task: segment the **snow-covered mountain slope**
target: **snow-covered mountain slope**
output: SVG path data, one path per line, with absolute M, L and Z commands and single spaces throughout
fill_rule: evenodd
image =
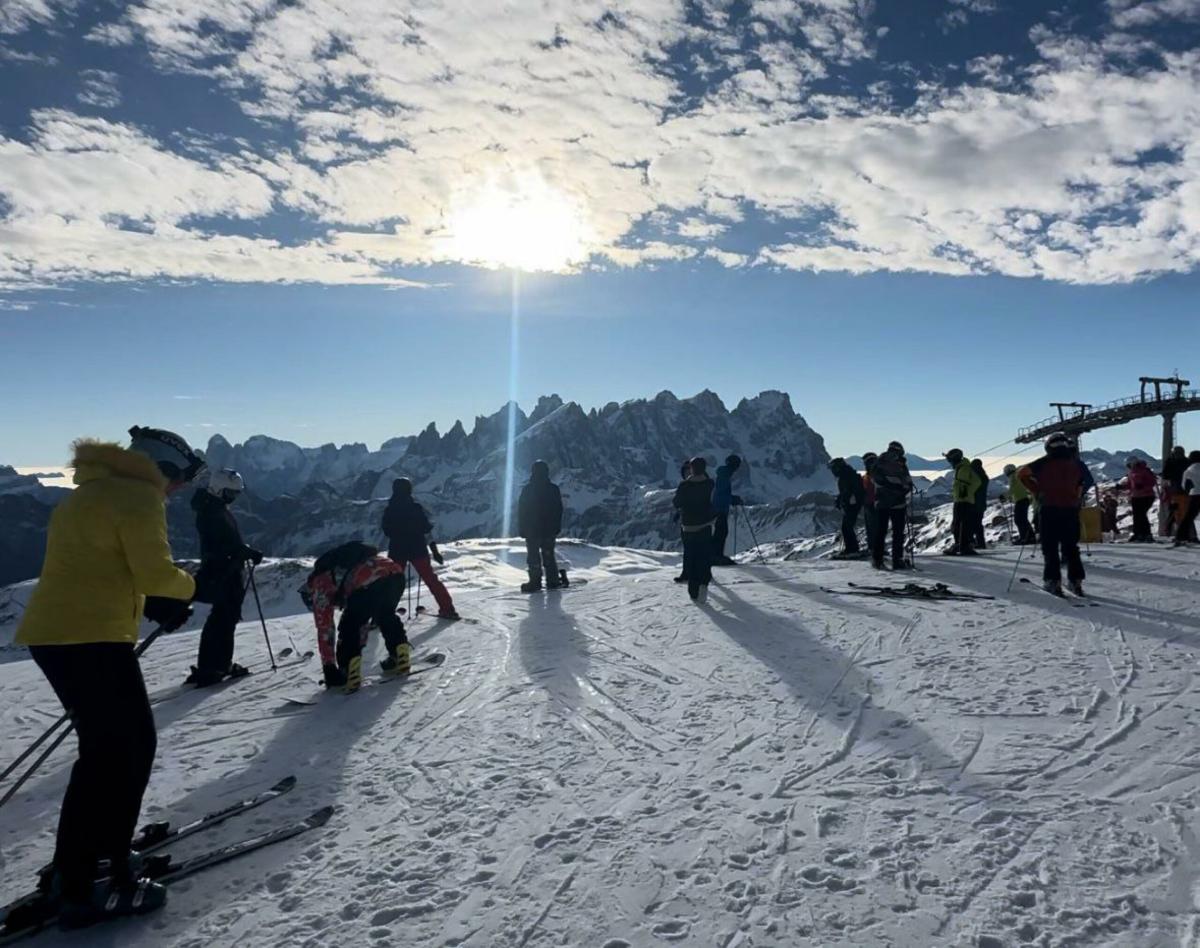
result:
M 295 773 L 300 786 L 286 798 L 188 843 L 186 852 L 275 825 L 331 801 L 339 807 L 329 827 L 176 886 L 164 913 L 87 932 L 87 942 L 145 946 L 396 944 L 482 946 L 711 944 L 727 946 L 1159 946 L 1189 944 L 1195 935 L 1200 761 L 1191 740 L 1200 705 L 1195 669 L 1200 630 L 1200 560 L 1196 551 L 1104 545 L 1088 558 L 1090 601 L 1058 600 L 1020 582 L 1005 592 L 1016 554 L 1011 549 L 969 561 L 929 558 L 917 578 L 998 598 L 943 604 L 830 595 L 821 588 L 891 580 L 858 564 L 779 562 L 721 570 L 708 608 L 693 607 L 671 579 L 676 565 L 637 552 L 577 550 L 588 585 L 529 598 L 508 587 L 518 571 L 491 547 L 493 588 L 455 589 L 460 609 L 479 624 L 409 623 L 416 651 L 443 650 L 450 660 L 438 671 L 300 708 L 283 699 L 318 695 L 315 667 L 269 673 L 257 621 L 239 630 L 238 658 L 255 666 L 255 676 L 220 691 L 190 692 L 158 705 L 159 753 L 144 817 L 189 818 Z M 0 814 L 5 893 L 16 894 L 48 856 L 70 755 L 62 751 Z M 0 666 L 1 761 L 11 758 L 60 712 L 34 666 L 27 661 Z M 195 653 L 196 635 L 186 632 L 157 643 L 144 658 L 151 689 L 178 683 Z M 312 642 L 309 618 L 273 619 L 272 637 Z M 83 942 L 51 932 L 37 937 L 46 948 Z M 1026 552 L 1020 575 L 1036 579 L 1040 564 Z

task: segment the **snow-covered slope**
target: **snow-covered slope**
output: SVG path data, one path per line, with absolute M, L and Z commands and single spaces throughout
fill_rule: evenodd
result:
M 299 708 L 282 699 L 317 695 L 315 667 L 268 672 L 257 622 L 242 625 L 237 654 L 257 675 L 222 691 L 192 692 L 159 705 L 159 757 L 146 802 L 146 818 L 191 817 L 295 773 L 300 785 L 290 796 L 187 845 L 190 852 L 334 802 L 339 807 L 328 828 L 176 886 L 164 913 L 75 936 L 38 935 L 45 948 L 86 942 L 135 946 L 283 945 L 644 946 L 666 943 L 732 946 L 1160 946 L 1192 944 L 1196 938 L 1200 767 L 1192 738 L 1200 701 L 1196 677 L 1200 568 L 1197 551 L 1108 545 L 1091 548 L 1088 603 L 1058 600 L 1020 582 L 1005 592 L 1016 554 L 1011 549 L 969 561 L 928 558 L 918 578 L 998 597 L 974 602 L 932 603 L 830 595 L 821 589 L 881 579 L 858 563 L 780 562 L 722 570 L 707 609 L 690 606 L 664 556 L 580 547 L 569 552 L 588 585 L 529 598 L 509 588 L 518 573 L 497 545 L 471 553 L 476 590 L 455 589 L 460 609 L 479 624 L 409 623 L 416 651 L 443 650 L 451 657 L 440 671 Z M 69 755 L 61 752 L 0 814 L 4 891 L 15 895 L 49 855 Z M 0 666 L 1 760 L 8 761 L 60 712 L 31 662 Z M 144 660 L 152 689 L 177 683 L 195 654 L 194 632 L 156 643 Z M 307 617 L 272 620 L 273 638 L 312 641 Z M 1020 575 L 1036 579 L 1040 564 L 1026 552 Z

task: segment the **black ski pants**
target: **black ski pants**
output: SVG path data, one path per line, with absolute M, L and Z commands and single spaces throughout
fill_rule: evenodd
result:
M 725 548 L 729 532 L 729 511 L 718 511 L 716 516 L 711 539 L 712 550 L 710 563 L 720 563 L 726 558 Z
M 1154 502 L 1154 497 L 1136 497 L 1131 499 L 1131 505 L 1133 517 L 1133 540 L 1153 540 L 1152 526 L 1149 519 L 1148 513 Z
M 684 531 L 683 536 L 685 567 L 689 596 L 693 599 L 697 598 L 701 586 L 707 586 L 712 580 L 712 555 L 715 548 L 712 527 L 704 527 L 703 529 Z
M 893 567 L 904 563 L 905 532 L 907 515 L 906 507 L 897 508 L 876 508 L 877 523 L 872 552 L 873 561 L 878 567 L 883 564 L 887 536 L 890 525 L 892 534 L 891 551 Z
M 1020 542 L 1025 543 L 1031 542 L 1036 538 L 1029 517 L 1032 500 L 1029 497 L 1015 502 L 1013 509 L 1014 520 Z
M 986 536 L 984 530 L 984 520 L 987 507 L 976 504 L 972 526 L 973 532 L 973 538 L 976 548 L 981 549 L 986 548 Z
M 367 641 L 369 624 L 373 622 L 379 628 L 389 653 L 398 645 L 407 641 L 405 628 L 396 611 L 405 590 L 405 574 L 399 573 L 382 577 L 352 593 L 347 600 L 339 621 L 336 655 L 339 668 L 345 670 L 352 658 L 360 656 Z
M 1200 496 L 1194 495 L 1189 497 L 1189 505 L 1176 533 L 1177 539 L 1186 542 L 1194 542 L 1196 535 L 1195 523 L 1200 512 Z
M 125 865 L 156 751 L 156 727 L 133 644 L 107 643 L 31 646 L 30 653 L 71 716 L 78 742 L 78 757 L 72 769 L 60 814 L 54 861 L 65 896 L 84 899 L 90 891 L 99 859 L 111 859 L 115 865 Z
M 868 550 L 874 553 L 876 542 L 876 535 L 879 528 L 880 516 L 872 505 L 869 504 L 863 507 L 865 529 L 866 529 Z
M 202 566 L 198 579 L 196 599 L 212 606 L 201 633 L 197 663 L 197 668 L 200 672 L 227 673 L 232 662 L 234 651 L 234 636 L 237 624 L 242 620 L 242 609 L 247 580 L 243 570 L 239 564 L 235 567 L 222 570 L 214 569 L 209 580 L 205 580 L 205 570 Z
M 952 529 L 955 549 L 960 552 L 972 549 L 972 541 L 974 533 L 975 507 L 974 503 L 958 501 L 953 504 Z
M 857 505 L 851 505 L 843 508 L 841 529 L 844 553 L 849 554 L 859 553 L 859 545 L 857 535 L 857 524 L 859 512 L 861 508 Z
M 527 567 L 531 581 L 540 582 L 544 573 L 552 585 L 559 582 L 559 573 L 555 553 L 556 538 L 552 537 L 526 538 Z
M 1079 546 L 1081 532 L 1078 507 L 1053 507 L 1043 506 L 1040 513 L 1041 523 L 1041 545 L 1044 561 L 1043 580 L 1061 582 L 1061 563 L 1066 562 L 1068 580 L 1081 582 L 1085 577 Z

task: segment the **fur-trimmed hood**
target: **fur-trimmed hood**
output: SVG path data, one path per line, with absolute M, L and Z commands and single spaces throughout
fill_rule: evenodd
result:
M 75 470 L 73 481 L 77 486 L 104 477 L 120 477 L 148 482 L 164 492 L 168 482 L 153 460 L 144 454 L 122 447 L 116 443 L 89 439 L 81 439 L 73 443 L 73 458 L 70 466 Z

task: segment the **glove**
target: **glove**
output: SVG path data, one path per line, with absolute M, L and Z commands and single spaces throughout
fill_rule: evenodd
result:
M 444 556 L 437 549 L 433 549 L 431 552 L 432 559 L 439 565 L 444 565 Z
M 192 607 L 190 602 L 184 600 L 153 596 L 147 596 L 145 601 L 144 615 L 147 619 L 161 626 L 164 632 L 173 632 L 185 624 L 192 615 Z
M 242 552 L 243 559 L 251 561 L 253 565 L 257 566 L 264 560 L 264 555 L 261 551 L 245 545 Z

